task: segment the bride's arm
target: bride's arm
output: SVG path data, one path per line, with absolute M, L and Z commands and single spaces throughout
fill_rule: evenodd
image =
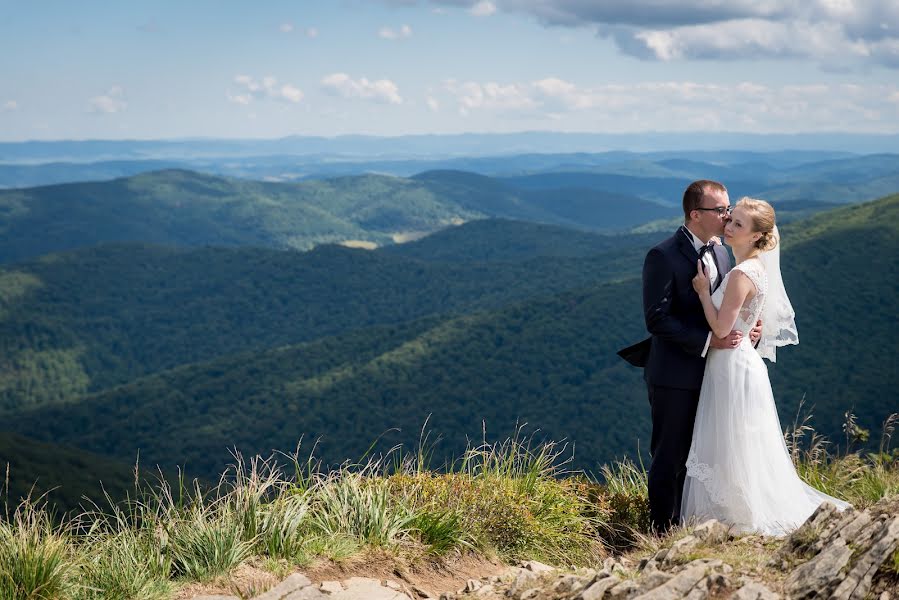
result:
M 694 287 L 702 304 L 705 315 L 713 334 L 719 338 L 724 338 L 733 330 L 740 311 L 747 297 L 755 292 L 754 284 L 747 276 L 737 269 L 732 270 L 724 295 L 720 310 L 716 309 L 712 302 L 708 276 L 704 271 L 701 263 L 699 263 L 697 276 L 693 280 Z

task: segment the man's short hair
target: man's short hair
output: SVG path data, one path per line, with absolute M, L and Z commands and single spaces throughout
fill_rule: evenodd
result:
M 702 206 L 702 200 L 708 194 L 715 192 L 727 192 L 725 186 L 717 181 L 707 180 L 698 180 L 690 184 L 686 189 L 683 196 L 683 204 L 684 218 L 689 219 L 690 213 L 694 210 Z

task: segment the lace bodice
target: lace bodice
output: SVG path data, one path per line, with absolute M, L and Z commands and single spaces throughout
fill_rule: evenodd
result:
M 721 284 L 711 297 L 716 309 L 720 309 L 731 274 L 735 271 L 739 271 L 746 275 L 754 284 L 756 291 L 755 295 L 748 299 L 741 308 L 735 328 L 740 330 L 746 336 L 754 323 L 758 320 L 763 308 L 768 286 L 767 276 L 764 267 L 758 257 L 743 261 L 726 274 Z

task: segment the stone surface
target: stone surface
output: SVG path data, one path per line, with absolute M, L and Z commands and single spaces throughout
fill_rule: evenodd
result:
M 339 581 L 324 581 L 319 585 L 319 589 L 323 592 L 327 594 L 332 594 L 340 592 L 344 589 L 342 585 Z
M 616 576 L 612 576 L 600 579 L 591 585 L 580 594 L 577 598 L 577 600 L 600 600 L 609 589 L 618 584 L 621 580 Z
M 520 600 L 523 593 L 537 586 L 539 581 L 539 578 L 537 574 L 529 570 L 521 569 L 516 576 L 509 589 L 508 595 L 515 600 Z
M 843 581 L 838 585 L 833 595 L 839 598 L 848 598 L 852 600 L 860 600 L 867 597 L 873 581 L 873 576 L 887 559 L 892 557 L 893 553 L 899 550 L 899 515 L 890 521 L 884 523 L 882 527 L 867 550 L 859 555 Z
M 526 569 L 535 573 L 540 573 L 554 571 L 555 569 L 550 566 L 540 562 L 531 560 L 522 563 L 522 567 Z
M 752 581 L 748 581 L 734 593 L 730 600 L 780 600 L 781 596 L 760 583 Z
M 290 594 L 297 591 L 312 585 L 311 581 L 305 576 L 299 573 L 294 573 L 277 585 L 262 594 L 255 597 L 254 600 L 286 600 Z M 296 600 L 293 597 L 289 600 Z
M 329 596 L 330 600 L 408 600 L 408 596 L 401 592 L 382 585 L 380 581 L 375 579 L 362 577 L 353 577 L 343 582 L 344 589 Z

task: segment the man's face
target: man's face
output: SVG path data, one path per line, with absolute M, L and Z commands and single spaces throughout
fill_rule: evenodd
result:
M 699 226 L 708 234 L 708 237 L 715 236 L 722 236 L 724 232 L 724 228 L 729 218 L 728 210 L 730 206 L 729 197 L 727 192 L 712 191 L 705 194 L 700 207 L 702 210 L 696 211 Z

